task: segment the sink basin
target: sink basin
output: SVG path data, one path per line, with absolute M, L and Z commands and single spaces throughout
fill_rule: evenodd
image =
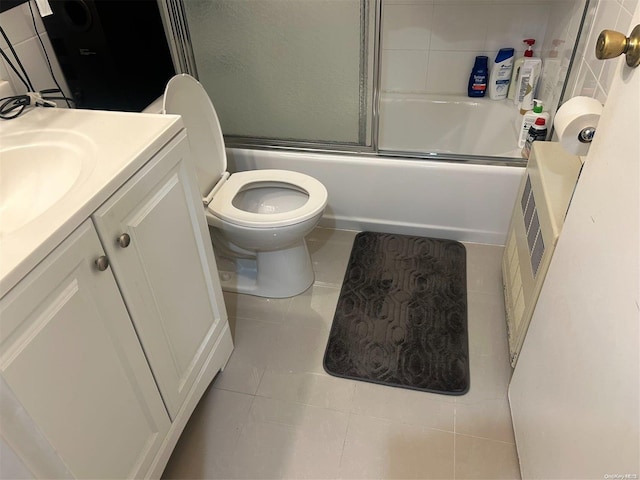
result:
M 0 238 L 17 230 L 36 219 L 64 197 L 78 182 L 80 178 L 86 176 L 93 167 L 92 154 L 95 146 L 83 136 L 67 131 L 32 131 L 15 133 L 3 137 L 0 143 Z

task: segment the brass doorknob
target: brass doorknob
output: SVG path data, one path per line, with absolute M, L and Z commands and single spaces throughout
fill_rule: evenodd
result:
M 626 56 L 626 64 L 634 68 L 640 65 L 640 25 L 636 25 L 628 38 L 622 33 L 611 30 L 603 30 L 598 37 L 596 44 L 596 57 L 599 59 L 607 59 L 614 58 L 624 53 Z

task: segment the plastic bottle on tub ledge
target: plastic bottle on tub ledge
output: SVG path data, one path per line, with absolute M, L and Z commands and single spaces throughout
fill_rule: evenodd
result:
M 535 39 L 530 39 L 523 40 L 528 46 L 523 55 L 523 56 L 514 61 L 509 87 L 508 94 L 508 99 L 515 99 L 516 93 L 520 79 L 521 68 L 527 59 L 533 57 L 533 51 L 532 46 L 536 43 Z M 516 100 L 516 104 L 520 103 Z
M 468 84 L 468 97 L 484 97 L 486 92 L 488 72 L 488 56 L 476 56 L 473 68 L 471 72 Z
M 526 83 L 524 81 L 520 82 L 518 86 L 519 90 L 516 94 L 515 102 L 519 96 L 523 96 L 519 103 L 520 111 L 520 115 L 524 115 L 528 111 L 532 110 L 534 106 L 534 98 L 537 88 L 538 81 L 540 77 L 542 64 L 541 59 L 535 58 L 527 59 L 522 67 L 521 71 L 526 71 L 528 77 Z
M 489 97 L 494 100 L 499 100 L 507 98 L 509 86 L 514 58 L 514 48 L 502 48 L 499 51 L 492 66 L 489 82 Z
M 547 131 L 546 121 L 544 117 L 538 117 L 535 121 L 535 123 L 530 127 L 525 144 L 522 150 L 522 157 L 528 159 L 530 155 L 531 149 L 533 142 L 538 141 L 546 141 Z
M 543 111 L 543 104 L 541 100 L 535 99 L 533 109 L 527 112 L 522 116 L 517 115 L 516 122 L 516 129 L 518 132 L 518 147 L 523 148 L 525 144 L 530 128 L 538 117 L 544 117 L 547 126 L 549 123 L 549 113 Z

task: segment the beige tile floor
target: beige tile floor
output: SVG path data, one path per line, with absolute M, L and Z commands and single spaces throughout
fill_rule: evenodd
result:
M 510 374 L 500 272 L 502 247 L 467 243 L 468 310 L 471 386 L 469 393 L 460 397 L 431 394 L 331 377 L 323 371 L 322 359 L 335 307 L 355 232 L 318 228 L 307 238 L 316 273 L 316 282 L 306 293 L 291 299 L 268 299 L 225 293 L 226 304 L 231 323 L 235 323 L 235 349 L 227 366 L 205 394 L 185 429 L 164 473 L 164 478 L 264 478 L 321 479 L 364 478 L 465 479 L 520 479 L 507 396 L 507 387 Z

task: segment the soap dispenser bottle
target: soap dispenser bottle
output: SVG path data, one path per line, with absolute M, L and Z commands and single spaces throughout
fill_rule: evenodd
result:
M 488 72 L 488 56 L 476 56 L 474 65 L 468 83 L 468 97 L 484 97 L 486 92 Z
M 543 106 L 542 101 L 535 99 L 533 109 L 525 113 L 522 117 L 518 116 L 516 120 L 518 133 L 518 147 L 523 149 L 530 129 L 537 119 L 541 117 L 545 119 L 545 125 L 549 125 L 549 113 L 543 111 Z
M 523 158 L 528 159 L 530 155 L 533 142 L 538 141 L 545 141 L 548 132 L 547 130 L 546 121 L 544 117 L 538 117 L 533 124 L 529 129 L 525 143 L 521 153 Z
M 501 48 L 496 57 L 491 70 L 489 84 L 489 95 L 491 99 L 496 100 L 506 99 L 508 92 L 509 84 L 511 76 L 514 57 L 514 48 Z
M 524 53 L 523 57 L 518 58 L 514 63 L 512 71 L 512 74 L 509 86 L 508 95 L 508 99 L 514 99 L 516 93 L 517 87 L 517 83 L 522 65 L 526 58 L 533 57 L 533 51 L 532 46 L 536 43 L 535 39 L 525 39 L 522 41 L 528 45 L 528 46 Z

